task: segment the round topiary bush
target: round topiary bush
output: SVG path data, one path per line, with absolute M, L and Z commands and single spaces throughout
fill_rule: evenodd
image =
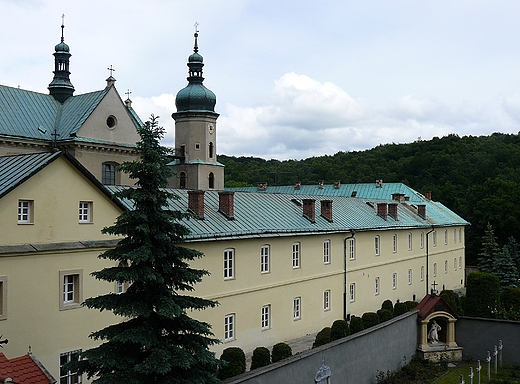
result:
M 393 316 L 396 317 L 409 311 L 406 304 L 401 302 L 397 302 L 394 307 L 394 311 Z
M 350 328 L 351 334 L 354 334 L 361 331 L 365 329 L 364 322 L 363 324 L 363 319 L 359 317 L 352 315 L 350 321 Z
M 362 315 L 362 317 L 363 323 L 365 327 L 365 329 L 371 327 L 372 327 L 380 323 L 380 320 L 378 315 L 374 312 L 367 312 Z
M 350 331 L 348 323 L 344 320 L 341 319 L 339 320 L 334 321 L 331 328 L 330 339 L 332 341 L 348 336 L 350 333 Z
M 255 348 L 252 355 L 251 366 L 251 370 L 254 369 L 265 366 L 269 365 L 271 362 L 271 357 L 269 349 L 265 347 L 259 347 Z
M 409 311 L 413 310 L 417 307 L 418 303 L 414 301 L 406 301 L 404 303 L 407 309 L 407 311 Z
M 389 309 L 381 309 L 377 311 L 377 313 L 379 317 L 381 322 L 384 322 L 389 320 L 393 318 L 393 311 L 387 310 Z
M 274 363 L 292 356 L 292 351 L 291 347 L 287 344 L 282 342 L 283 343 L 278 343 L 273 346 L 272 351 L 272 362 Z
M 219 359 L 225 364 L 217 370 L 217 377 L 222 380 L 244 373 L 246 370 L 246 360 L 244 352 L 241 348 L 237 347 L 231 347 L 224 349 Z
M 381 306 L 381 309 L 384 309 L 388 310 L 393 313 L 394 308 L 393 304 L 391 300 L 388 299 L 384 301 Z
M 315 348 L 328 343 L 331 341 L 331 327 L 325 327 L 316 335 L 315 340 L 311 348 Z

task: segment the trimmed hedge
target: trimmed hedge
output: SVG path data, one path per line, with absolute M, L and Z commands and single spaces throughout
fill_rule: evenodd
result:
M 315 348 L 328 343 L 331 341 L 331 327 L 326 327 L 319 331 L 315 338 L 315 340 L 311 348 Z
M 482 272 L 475 272 L 469 274 L 467 278 L 466 295 L 464 312 L 465 316 L 489 318 L 495 318 L 500 308 L 500 282 L 498 277 L 493 274 Z
M 414 310 L 418 305 L 418 303 L 414 301 L 407 301 L 404 303 L 408 311 Z
M 269 349 L 265 347 L 258 347 L 256 348 L 255 348 L 252 355 L 251 366 L 251 370 L 261 367 L 269 365 L 271 362 L 271 355 Z
M 368 328 L 372 327 L 380 323 L 380 319 L 377 313 L 373 312 L 367 312 L 362 315 L 362 318 L 365 329 Z
M 502 292 L 500 296 L 501 304 L 502 308 L 506 310 L 520 311 L 520 288 L 506 287 Z
M 348 336 L 350 333 L 349 325 L 348 324 L 345 320 L 340 319 L 333 322 L 331 329 L 330 339 L 333 341 Z
M 351 334 L 354 334 L 361 331 L 365 329 L 364 323 L 362 318 L 352 315 L 350 321 L 350 328 Z
M 241 348 L 237 347 L 231 347 L 224 349 L 219 359 L 224 363 L 222 367 L 219 368 L 217 372 L 217 376 L 220 380 L 224 380 L 231 377 L 244 373 L 246 370 L 246 360 L 244 352 Z
M 272 357 L 272 362 L 274 363 L 292 356 L 292 351 L 291 347 L 287 344 L 282 342 L 283 343 L 278 343 L 273 346 L 271 355 Z
M 452 291 L 454 290 L 442 290 L 439 296 L 443 298 L 443 299 L 453 311 L 458 314 L 459 309 L 457 305 L 456 294 Z
M 389 320 L 393 318 L 393 311 L 391 311 L 387 309 L 379 309 L 377 312 L 381 322 L 384 322 Z
M 393 316 L 396 317 L 409 311 L 406 304 L 402 302 L 397 302 L 394 307 L 394 309 Z
M 391 300 L 388 299 L 384 301 L 381 306 L 381 309 L 385 309 L 390 311 L 393 315 L 394 308 L 393 304 Z

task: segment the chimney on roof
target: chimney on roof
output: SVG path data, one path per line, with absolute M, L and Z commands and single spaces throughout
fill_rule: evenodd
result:
M 432 192 L 430 191 L 426 191 L 424 194 L 426 199 L 429 200 L 431 200 L 432 196 Z
M 109 76 L 106 80 L 107 84 L 107 88 L 110 87 L 114 86 L 116 81 L 116 80 L 113 76 Z
M 376 179 L 375 186 L 376 184 L 376 188 L 378 188 L 382 187 L 383 183 L 383 180 L 381 179 Z
M 189 190 L 188 193 L 188 209 L 197 216 L 198 219 L 204 219 L 204 190 Z
M 125 105 L 127 108 L 131 108 L 132 104 L 132 102 L 130 98 L 126 99 L 124 103 L 125 103 Z
M 340 180 L 336 180 L 335 182 L 334 180 L 334 189 L 338 189 L 340 186 L 341 185 Z
M 310 220 L 313 224 L 315 221 L 315 200 L 313 199 L 303 199 L 303 216 Z
M 301 184 L 301 182 L 299 181 L 295 183 L 294 189 L 296 190 L 300 190 Z
M 388 207 L 387 203 L 377 203 L 377 214 L 386 220 L 387 219 L 388 211 Z
M 328 220 L 330 222 L 332 222 L 333 221 L 332 216 L 332 200 L 321 200 L 321 216 Z
M 319 189 L 323 189 L 324 183 L 323 179 L 322 181 L 319 181 Z
M 396 203 L 389 203 L 388 206 L 388 215 L 395 219 L 396 220 L 398 220 L 398 204 Z
M 262 183 L 258 183 L 258 190 L 261 191 L 266 190 L 267 186 L 267 183 L 265 182 L 260 182 Z
M 401 202 L 404 201 L 405 195 L 401 193 L 393 193 L 392 196 L 392 200 L 399 201 Z
M 417 206 L 417 210 L 418 214 L 421 218 L 426 219 L 426 205 L 422 204 Z
M 220 191 L 218 192 L 219 196 L 219 212 L 220 212 L 225 215 L 228 219 L 233 220 L 234 218 L 234 192 L 228 191 Z

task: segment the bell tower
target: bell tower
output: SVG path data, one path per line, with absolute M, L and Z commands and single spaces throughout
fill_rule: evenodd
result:
M 198 190 L 222 190 L 224 186 L 224 165 L 217 161 L 216 151 L 217 119 L 219 114 L 215 112 L 216 97 L 214 93 L 203 85 L 202 69 L 204 65 L 203 58 L 198 52 L 198 32 L 196 23 L 193 52 L 188 59 L 188 85 L 176 94 L 176 104 L 177 112 L 173 113 L 172 117 L 175 121 L 175 162 L 170 165 L 177 175 L 170 180 L 170 186 L 174 188 L 184 188 Z
M 74 90 L 75 90 L 69 78 L 70 74 L 69 67 L 70 55 L 71 57 L 69 46 L 64 41 L 64 15 L 62 15 L 61 36 L 61 42 L 55 46 L 55 54 L 54 52 L 55 62 L 54 77 L 48 88 L 50 93 L 55 99 L 61 103 L 65 102 L 69 97 L 73 96 Z

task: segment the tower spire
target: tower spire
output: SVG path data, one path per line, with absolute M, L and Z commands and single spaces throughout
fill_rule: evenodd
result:
M 54 54 L 55 60 L 54 78 L 48 87 L 50 94 L 58 101 L 62 103 L 73 95 L 74 89 L 69 77 L 70 73 L 69 69 L 70 51 L 69 46 L 64 41 L 64 14 L 62 15 L 61 36 L 61 42 L 55 46 L 55 52 Z

